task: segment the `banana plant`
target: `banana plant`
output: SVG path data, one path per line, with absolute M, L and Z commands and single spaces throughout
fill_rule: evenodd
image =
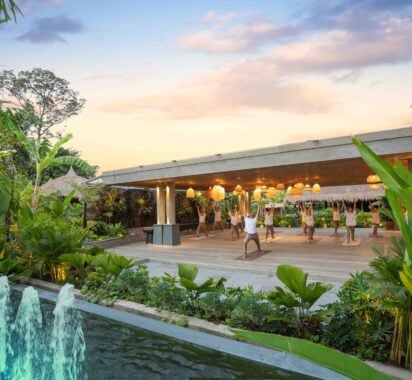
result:
M 199 270 L 197 266 L 192 264 L 182 263 L 178 263 L 178 272 L 180 285 L 182 285 L 188 292 L 190 303 L 193 308 L 196 301 L 202 293 L 213 292 L 220 291 L 224 289 L 224 282 L 227 280 L 223 277 L 219 278 L 210 278 L 206 280 L 206 281 L 199 285 L 194 282 L 197 276 Z
M 366 163 L 380 178 L 386 186 L 385 192 L 393 214 L 394 219 L 398 226 L 405 241 L 406 247 L 404 255 L 404 260 L 403 269 L 400 273 L 400 279 L 407 290 L 412 294 L 412 226 L 409 224 L 402 207 L 404 207 L 409 215 L 412 215 L 412 174 L 398 160 L 394 168 L 388 163 L 377 155 L 365 144 L 355 136 L 351 138 Z
M 29 155 L 30 159 L 34 162 L 36 171 L 32 199 L 32 206 L 35 210 L 38 206 L 39 191 L 41 183 L 42 175 L 45 169 L 51 166 L 71 165 L 82 169 L 87 173 L 93 173 L 93 168 L 80 158 L 71 156 L 65 156 L 55 157 L 61 147 L 73 138 L 73 134 L 69 134 L 59 139 L 55 144 L 50 147 L 46 146 L 43 142 L 38 143 L 36 140 L 28 138 L 22 131 L 18 125 L 14 116 L 11 110 L 7 110 L 5 111 L 1 111 L 5 117 L 3 117 L 5 126 L 9 132 L 13 133 L 19 142 L 25 149 Z
M 277 269 L 276 274 L 278 278 L 286 287 L 285 289 L 277 285 L 268 295 L 268 299 L 277 306 L 285 308 L 291 312 L 292 318 L 289 322 L 296 327 L 301 337 L 306 336 L 306 323 L 312 318 L 320 320 L 323 316 L 323 312 L 318 310 L 317 311 L 311 310 L 314 304 L 318 301 L 321 296 L 332 288 L 332 284 L 321 282 L 307 283 L 308 274 L 303 272 L 303 270 L 293 265 L 280 265 Z M 277 313 L 272 319 L 283 319 Z

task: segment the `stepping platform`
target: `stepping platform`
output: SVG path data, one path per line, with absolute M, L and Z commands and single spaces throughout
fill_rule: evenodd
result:
M 235 258 L 234 260 L 247 261 L 252 261 L 258 258 L 263 256 L 268 253 L 273 252 L 270 250 L 262 250 L 262 253 L 259 254 L 257 249 L 254 251 L 250 252 L 247 254 L 247 258 L 246 259 L 243 253 L 241 256 Z
M 201 240 L 213 237 L 216 235 L 213 234 L 209 234 L 208 236 L 202 235 L 204 236 L 194 237 L 188 238 L 191 240 Z
M 341 244 L 344 246 L 358 246 L 360 245 L 362 241 L 361 239 L 358 239 L 354 241 L 350 241 L 348 244 L 346 240 Z
M 336 233 L 338 234 L 334 234 L 328 235 L 331 237 L 335 238 L 342 237 L 346 235 L 345 233 Z
M 315 238 L 312 240 L 305 239 L 302 243 L 304 244 L 307 244 L 311 245 L 316 244 L 322 239 L 319 238 Z
M 283 239 L 280 237 L 275 237 L 274 239 L 270 238 L 266 241 L 267 240 L 261 240 L 261 243 L 270 243 Z

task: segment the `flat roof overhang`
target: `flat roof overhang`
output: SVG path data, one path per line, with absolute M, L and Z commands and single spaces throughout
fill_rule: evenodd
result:
M 289 185 L 299 182 L 306 182 L 312 184 L 317 182 L 324 186 L 333 186 L 357 184 L 365 183 L 367 175 L 373 173 L 362 160 L 358 151 L 352 143 L 350 135 L 331 139 L 315 140 L 299 143 L 233 153 L 223 154 L 151 165 L 140 166 L 132 168 L 103 172 L 102 177 L 104 184 L 111 185 L 144 187 L 151 188 L 155 187 L 162 183 L 175 183 L 177 189 L 184 189 L 190 186 L 203 191 L 213 184 L 220 184 L 230 190 L 239 184 L 246 189 L 252 189 L 257 185 L 274 185 L 278 183 Z M 411 169 L 412 155 L 412 127 L 358 135 L 368 146 L 392 165 L 398 160 Z

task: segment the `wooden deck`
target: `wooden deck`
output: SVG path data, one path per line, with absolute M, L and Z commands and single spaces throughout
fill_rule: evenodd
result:
M 202 238 L 198 239 L 192 235 L 182 237 L 182 244 L 174 247 L 137 243 L 116 247 L 111 250 L 120 254 L 140 260 L 147 259 L 153 262 L 168 264 L 173 264 L 181 262 L 189 262 L 205 268 L 242 272 L 247 278 L 247 273 L 272 275 L 278 265 L 287 263 L 299 266 L 310 275 L 310 280 L 329 281 L 340 284 L 349 278 L 351 273 L 368 269 L 368 264 L 374 257 L 372 245 L 387 245 L 390 235 L 397 235 L 397 232 L 380 231 L 381 235 L 377 238 L 370 237 L 371 229 L 357 229 L 356 239 L 362 242 L 357 246 L 345 246 L 341 244 L 345 239 L 342 232 L 340 237 L 332 237 L 332 229 L 319 229 L 315 234 L 315 243 L 308 244 L 306 238 L 300 234 L 301 229 L 277 229 L 275 241 L 265 242 L 263 228 L 259 234 L 263 250 L 268 250 L 270 252 L 251 261 L 237 260 L 243 253 L 243 239 L 232 241 L 228 230 L 221 232 L 211 232 L 209 238 Z M 249 242 L 249 251 L 255 250 L 254 242 Z

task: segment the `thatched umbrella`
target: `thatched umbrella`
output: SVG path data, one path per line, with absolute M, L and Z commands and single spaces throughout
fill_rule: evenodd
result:
M 84 183 L 87 179 L 76 174 L 76 173 L 71 166 L 69 170 L 65 175 L 54 179 L 50 179 L 44 184 L 40 188 L 40 193 L 43 195 L 48 195 L 53 194 L 65 196 L 69 195 L 74 189 L 75 193 L 74 197 L 81 198 L 81 194 L 74 186 Z

